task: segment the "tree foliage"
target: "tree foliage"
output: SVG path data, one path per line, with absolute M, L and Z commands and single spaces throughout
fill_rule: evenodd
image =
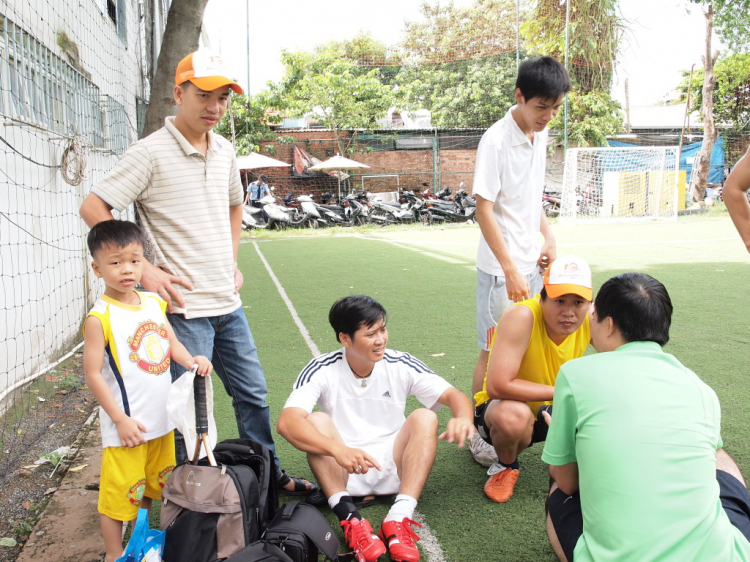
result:
M 712 4 L 714 13 L 714 30 L 730 50 L 739 53 L 747 50 L 750 40 L 750 0 L 689 0 L 693 3 L 701 5 L 705 7 Z
M 281 123 L 281 116 L 270 108 L 274 104 L 266 91 L 255 96 L 239 95 L 232 95 L 231 102 L 231 110 L 227 111 L 223 119 L 214 131 L 229 140 L 234 136 L 237 154 L 244 155 L 254 152 L 266 152 L 272 156 L 276 156 L 275 145 L 270 141 L 287 142 L 291 137 L 279 137 L 274 135 L 270 125 Z M 231 125 L 234 118 L 234 131 Z
M 610 93 L 597 90 L 588 93 L 578 92 L 573 92 L 568 95 L 569 108 L 568 125 L 568 137 L 573 144 L 583 147 L 590 146 L 607 146 L 606 136 L 611 136 L 623 130 L 623 117 L 620 104 L 611 98 Z M 562 129 L 563 125 L 563 115 L 561 111 L 551 125 L 554 128 Z
M 569 39 L 568 57 L 571 76 L 577 89 L 583 93 L 588 93 L 595 90 L 609 91 L 612 82 L 614 65 L 625 28 L 624 22 L 618 11 L 617 0 L 579 0 L 570 4 Z M 531 53 L 552 56 L 563 62 L 565 55 L 565 36 L 567 3 L 559 0 L 538 0 L 531 15 L 521 28 L 526 48 Z
M 750 54 L 732 54 L 718 60 L 714 69 L 716 77 L 716 85 L 713 92 L 714 108 L 714 116 L 719 125 L 736 129 L 741 129 L 750 123 Z M 691 92 L 691 111 L 700 111 L 703 101 L 703 68 L 693 72 Z M 681 94 L 681 101 L 685 102 L 690 78 L 690 71 L 683 71 L 683 80 L 678 89 Z

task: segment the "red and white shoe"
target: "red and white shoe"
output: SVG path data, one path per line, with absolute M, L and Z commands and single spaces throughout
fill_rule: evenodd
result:
M 418 523 L 405 517 L 402 521 L 383 521 L 379 534 L 380 538 L 387 546 L 391 559 L 395 562 L 419 562 L 420 558 L 420 554 L 414 540 L 420 540 L 419 536 L 412 530 L 412 525 L 422 526 Z
M 369 522 L 365 519 L 359 520 L 355 519 L 353 520 L 341 521 L 340 524 L 344 530 L 345 540 L 350 548 L 361 555 L 365 562 L 374 562 L 386 552 L 386 547 L 374 532 Z

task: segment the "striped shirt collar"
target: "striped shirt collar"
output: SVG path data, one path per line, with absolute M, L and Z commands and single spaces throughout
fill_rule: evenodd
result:
M 205 156 L 191 144 L 177 128 L 174 124 L 175 116 L 170 116 L 165 118 L 165 127 L 170 132 L 180 145 L 187 156 L 195 154 L 202 156 Z M 208 131 L 209 152 L 215 152 L 221 148 L 215 135 L 212 131 Z

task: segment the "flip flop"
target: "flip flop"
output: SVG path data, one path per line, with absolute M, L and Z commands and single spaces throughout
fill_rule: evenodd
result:
M 304 479 L 291 476 L 282 470 L 277 479 L 277 484 L 279 492 L 286 495 L 297 496 L 305 496 L 319 491 L 317 484 Z M 294 485 L 293 490 L 288 490 L 284 487 L 293 481 Z M 309 489 L 307 486 L 308 482 L 310 485 Z

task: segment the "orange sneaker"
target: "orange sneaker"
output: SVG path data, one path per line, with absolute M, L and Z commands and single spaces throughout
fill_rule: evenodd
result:
M 505 469 L 492 475 L 485 484 L 484 489 L 485 494 L 493 501 L 500 503 L 507 502 L 513 494 L 514 487 L 519 475 L 519 470 L 510 468 Z
M 420 558 L 420 554 L 414 540 L 420 540 L 419 536 L 414 532 L 411 526 L 414 525 L 421 526 L 418 522 L 405 518 L 401 521 L 383 521 L 379 534 L 380 539 L 386 544 L 391 558 L 394 562 L 419 562 Z
M 369 522 L 365 519 L 359 520 L 351 520 L 341 521 L 339 525 L 343 526 L 345 539 L 350 548 L 361 555 L 365 562 L 374 562 L 386 552 L 386 547 L 374 532 Z

